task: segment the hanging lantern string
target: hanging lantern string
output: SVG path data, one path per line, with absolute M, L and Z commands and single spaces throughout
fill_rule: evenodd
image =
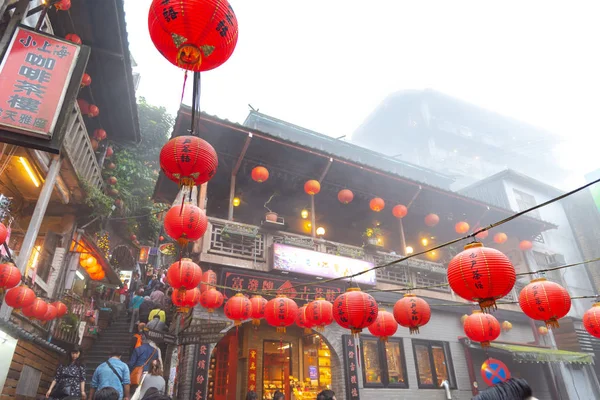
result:
M 430 304 L 431 307 L 456 307 L 475 306 L 479 307 L 477 303 L 467 303 L 463 304 L 449 303 L 443 303 L 439 304 Z M 570 297 L 571 300 L 590 299 L 597 299 L 600 295 L 596 294 L 594 295 L 574 296 Z M 505 301 L 500 301 L 496 303 L 499 305 L 510 305 L 519 304 L 519 301 L 509 301 L 511 302 Z
M 402 262 L 420 255 L 424 255 L 432 251 L 444 248 L 467 239 L 475 239 L 476 235 L 509 222 L 526 214 L 561 200 L 600 182 L 600 178 L 561 195 L 539 204 L 519 212 L 514 213 L 508 217 L 477 230 L 472 233 L 422 251 L 405 256 L 397 259 L 353 274 L 348 276 L 344 276 L 306 283 L 301 285 L 292 286 L 288 289 L 296 289 L 301 287 L 319 285 L 356 277 L 372 271 L 391 266 Z

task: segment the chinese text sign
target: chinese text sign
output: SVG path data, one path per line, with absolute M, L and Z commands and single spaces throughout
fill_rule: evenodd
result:
M 360 397 L 358 379 L 358 364 L 357 343 L 357 339 L 350 335 L 342 335 L 343 351 L 343 356 L 345 367 L 346 389 L 347 399 L 358 400 Z
M 248 391 L 257 391 L 257 349 L 249 349 L 248 366 Z
M 196 355 L 194 380 L 193 385 L 193 398 L 196 400 L 202 400 L 206 399 L 208 379 L 210 355 L 210 350 L 208 344 L 203 343 L 198 345 L 198 351 Z

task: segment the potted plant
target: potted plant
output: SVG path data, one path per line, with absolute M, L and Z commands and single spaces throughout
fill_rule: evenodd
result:
M 278 218 L 278 214 L 277 213 L 272 211 L 268 206 L 268 205 L 273 199 L 273 198 L 277 196 L 276 192 L 272 194 L 264 205 L 264 208 L 268 211 L 265 215 L 265 220 L 271 222 L 277 222 Z
M 366 240 L 368 245 L 381 247 L 381 237 L 383 237 L 383 233 L 381 229 L 377 227 L 373 227 L 375 228 L 367 228 L 363 234 L 363 236 Z

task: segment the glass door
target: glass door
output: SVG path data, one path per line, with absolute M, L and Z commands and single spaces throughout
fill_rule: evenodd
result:
M 291 357 L 291 343 L 287 342 L 273 341 L 264 341 L 263 352 L 263 399 L 267 400 L 271 400 L 276 390 L 284 393 L 286 400 L 290 400 L 290 385 Z

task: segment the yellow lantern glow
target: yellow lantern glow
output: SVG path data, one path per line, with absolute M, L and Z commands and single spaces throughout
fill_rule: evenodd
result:
M 316 231 L 316 234 L 319 236 L 321 236 L 325 235 L 325 229 L 322 227 L 318 227 Z
M 241 202 L 240 198 L 236 197 L 234 197 L 232 201 L 232 203 L 234 207 L 238 207 L 241 203 Z
M 309 215 L 309 212 L 305 209 L 304 208 L 301 212 L 301 218 L 303 219 L 307 219 Z

